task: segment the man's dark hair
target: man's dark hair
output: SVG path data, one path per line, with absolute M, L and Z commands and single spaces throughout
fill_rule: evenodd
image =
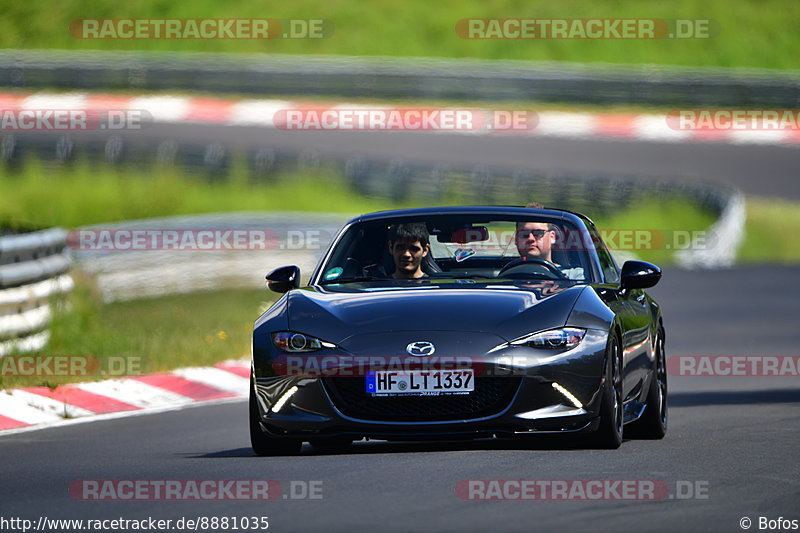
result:
M 419 241 L 423 247 L 429 244 L 429 236 L 426 225 L 423 223 L 409 223 L 405 224 L 392 225 L 389 229 L 388 236 L 388 242 L 408 241 L 412 242 Z

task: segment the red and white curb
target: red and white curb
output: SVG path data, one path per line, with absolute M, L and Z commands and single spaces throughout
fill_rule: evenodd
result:
M 321 113 L 327 110 L 378 109 L 389 112 L 408 108 L 374 105 L 264 99 L 240 100 L 160 95 L 140 96 L 129 96 L 87 93 L 38 93 L 32 94 L 0 93 L 0 112 L 30 110 L 147 111 L 158 123 L 189 123 L 276 128 L 275 115 L 282 110 L 313 109 Z M 710 142 L 740 144 L 770 144 L 794 146 L 800 144 L 800 129 L 776 130 L 681 130 L 670 127 L 666 114 L 643 113 L 639 114 L 581 113 L 550 111 L 537 112 L 538 120 L 536 127 L 526 131 L 494 132 L 485 130 L 467 131 L 448 130 L 443 133 L 475 135 L 514 135 L 554 137 L 581 139 L 627 139 L 645 141 L 682 143 L 693 142 Z M 0 128 L 0 133 L 12 133 L 8 129 Z
M 27 387 L 0 391 L 0 435 L 22 431 L 72 423 L 176 409 L 199 403 L 235 401 L 246 398 L 249 392 L 250 360 L 230 360 L 208 367 L 184 368 L 165 373 L 131 376 L 101 381 L 70 384 L 51 389 L 47 387 Z

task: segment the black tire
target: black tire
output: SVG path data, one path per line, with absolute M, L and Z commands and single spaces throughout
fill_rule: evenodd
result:
M 623 417 L 621 363 L 621 356 L 619 342 L 616 335 L 612 333 L 607 344 L 606 355 L 606 372 L 604 382 L 602 401 L 600 411 L 600 426 L 592 435 L 592 441 L 595 447 L 606 449 L 616 449 L 621 446 L 623 434 Z
M 633 437 L 645 439 L 662 439 L 666 434 L 668 422 L 668 395 L 665 348 L 663 331 L 659 331 L 656 343 L 656 349 L 654 365 L 654 375 L 649 387 L 645 410 L 640 418 L 629 426 Z
M 251 379 L 249 402 L 249 423 L 251 446 L 255 454 L 259 456 L 295 455 L 300 452 L 302 445 L 302 441 L 296 439 L 280 438 L 272 437 L 264 433 L 260 426 L 259 421 L 260 416 L 252 378 Z

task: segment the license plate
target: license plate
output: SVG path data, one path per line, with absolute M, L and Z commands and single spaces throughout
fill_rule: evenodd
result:
M 452 394 L 467 394 L 474 391 L 474 373 L 472 369 L 456 370 L 404 371 L 368 371 L 366 375 L 366 392 L 375 395 L 429 395 Z

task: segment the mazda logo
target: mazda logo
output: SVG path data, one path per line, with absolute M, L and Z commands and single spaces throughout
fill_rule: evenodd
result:
M 433 343 L 426 341 L 417 341 L 408 344 L 406 348 L 407 353 L 413 356 L 425 356 L 432 355 L 435 351 L 435 347 Z

